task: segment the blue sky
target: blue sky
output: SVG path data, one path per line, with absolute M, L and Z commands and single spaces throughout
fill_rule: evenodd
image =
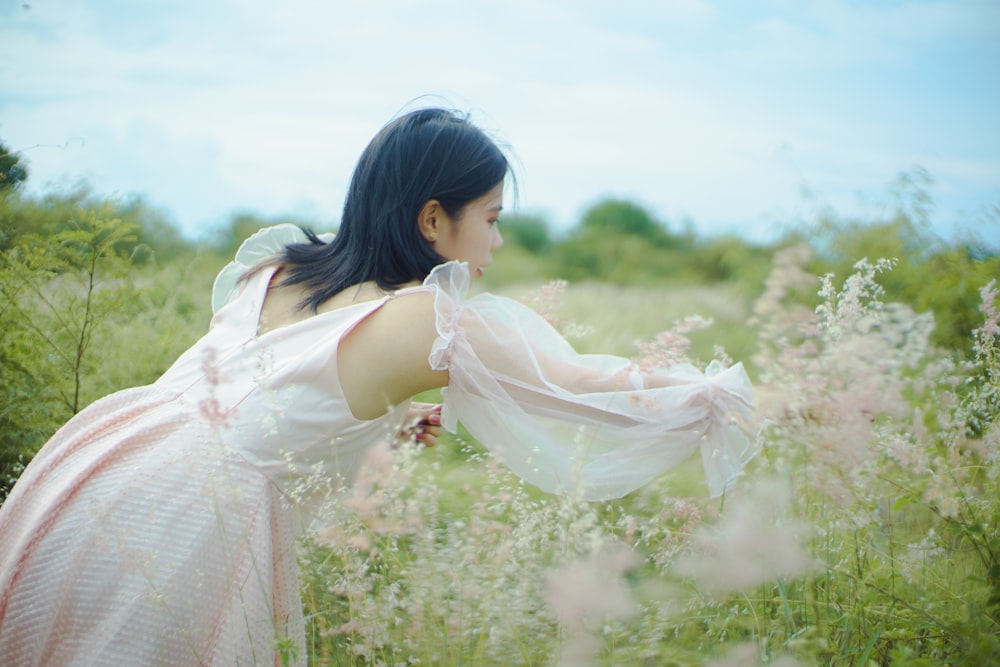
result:
M 21 152 L 30 169 L 29 193 L 86 181 L 102 196 L 142 195 L 193 237 L 238 211 L 306 217 L 322 227 L 335 226 L 348 178 L 360 151 L 381 125 L 405 108 L 433 103 L 459 107 L 511 149 L 518 165 L 519 198 L 509 206 L 546 215 L 557 229 L 572 225 L 589 204 L 610 196 L 632 199 L 676 230 L 687 222 L 701 235 L 731 233 L 768 241 L 796 222 L 832 209 L 838 216 L 875 218 L 891 209 L 890 183 L 918 165 L 930 175 L 931 223 L 944 237 L 975 231 L 996 243 L 1000 226 L 1000 2 L 989 0 L 850 2 L 846 0 L 731 2 L 719 0 L 525 0 L 485 1 L 196 0 L 144 1 L 0 0 L 0 141 Z

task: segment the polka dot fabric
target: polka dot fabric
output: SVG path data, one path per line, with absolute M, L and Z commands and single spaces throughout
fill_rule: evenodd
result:
M 287 532 L 278 488 L 244 461 L 217 443 L 213 433 L 151 388 L 126 392 L 103 400 L 59 432 L 18 483 L 0 522 L 3 538 L 0 577 L 4 584 L 0 607 L 0 665 L 250 665 L 275 663 L 274 648 L 277 638 L 293 637 L 304 655 L 292 535 Z

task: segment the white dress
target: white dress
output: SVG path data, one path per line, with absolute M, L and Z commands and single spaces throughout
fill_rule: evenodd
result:
M 276 646 L 294 647 L 299 665 L 306 660 L 294 547 L 303 519 L 288 497 L 298 482 L 318 472 L 348 484 L 370 448 L 388 442 L 401 426 L 409 406 L 399 405 L 377 420 L 361 421 L 352 417 L 338 381 L 337 354 L 341 337 L 391 298 L 405 298 L 405 292 L 327 312 L 257 336 L 258 317 L 273 269 L 261 270 L 237 287 L 237 280 L 254 262 L 305 236 L 292 226 L 278 226 L 252 236 L 218 279 L 213 298 L 218 310 L 207 333 L 152 385 L 118 392 L 92 404 L 66 424 L 33 459 L 0 509 L 0 664 L 9 667 L 44 665 L 221 665 L 282 664 Z M 512 300 L 486 295 L 467 298 L 468 267 L 454 262 L 437 267 L 419 289 L 434 293 L 439 335 L 429 359 L 432 367 L 450 371 L 442 418 L 452 432 L 459 421 L 518 475 L 547 491 L 574 493 L 589 500 L 625 495 L 700 449 L 712 493 L 720 493 L 752 453 L 738 422 L 749 417 L 750 387 L 742 367 L 710 367 L 708 377 L 688 366 L 666 369 L 676 386 L 646 390 L 646 380 L 623 358 L 577 354 L 539 315 Z

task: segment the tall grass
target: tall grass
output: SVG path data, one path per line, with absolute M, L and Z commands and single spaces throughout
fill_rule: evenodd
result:
M 303 557 L 311 650 L 316 664 L 811 665 L 992 664 L 1000 660 L 1000 602 L 997 396 L 998 348 L 994 284 L 982 289 L 984 324 L 975 333 L 975 359 L 962 363 L 928 343 L 933 321 L 897 304 L 881 304 L 878 278 L 892 263 L 860 261 L 851 276 L 810 278 L 823 303 L 812 311 L 790 296 L 806 278 L 807 250 L 798 246 L 780 254 L 763 295 L 751 306 L 732 303 L 725 293 L 672 294 L 571 286 L 563 296 L 577 313 L 615 312 L 606 334 L 617 346 L 630 332 L 628 303 L 641 297 L 641 329 L 660 316 L 675 322 L 694 304 L 726 328 L 739 327 L 738 344 L 750 348 L 759 384 L 762 451 L 736 489 L 720 503 L 705 499 L 696 466 L 692 464 L 615 503 L 594 503 L 544 496 L 524 486 L 472 443 L 457 439 L 429 452 L 408 448 L 374 461 L 364 484 L 331 502 Z M 697 356 L 703 353 L 674 334 L 675 354 Z M 551 292 L 533 300 L 544 310 L 555 300 Z M 600 345 L 601 331 L 592 331 L 587 344 Z M 573 324 L 548 313 L 561 326 Z

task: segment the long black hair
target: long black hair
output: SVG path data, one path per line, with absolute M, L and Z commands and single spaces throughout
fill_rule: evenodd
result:
M 352 285 L 371 280 L 384 290 L 393 290 L 406 283 L 424 279 L 434 267 L 446 260 L 420 234 L 416 218 L 426 202 L 435 198 L 450 218 L 458 220 L 469 202 L 482 196 L 504 180 L 509 171 L 509 163 L 497 145 L 465 116 L 447 109 L 431 108 L 410 112 L 385 125 L 362 152 L 346 196 L 340 227 L 333 241 L 325 243 L 307 229 L 308 242 L 288 245 L 279 260 L 286 264 L 287 277 L 282 284 L 305 284 L 312 293 L 302 305 L 315 311 L 322 302 Z

